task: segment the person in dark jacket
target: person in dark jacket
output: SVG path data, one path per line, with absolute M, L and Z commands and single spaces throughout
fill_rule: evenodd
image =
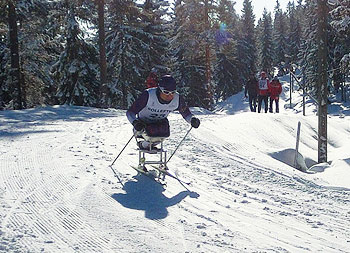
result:
M 247 97 L 247 92 L 249 96 L 249 104 L 251 112 L 256 112 L 256 108 L 258 89 L 258 82 L 253 73 L 252 73 L 249 78 L 245 86 L 245 97 Z

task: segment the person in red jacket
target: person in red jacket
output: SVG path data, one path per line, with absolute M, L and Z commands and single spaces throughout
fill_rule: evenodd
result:
M 149 75 L 146 80 L 145 84 L 147 89 L 152 88 L 158 87 L 158 81 L 157 70 L 156 68 L 152 68 L 152 69 Z
M 260 113 L 262 104 L 262 101 L 264 101 L 265 109 L 265 113 L 267 113 L 268 109 L 268 92 L 269 92 L 268 88 L 270 84 L 269 85 L 269 80 L 266 75 L 266 72 L 263 71 L 262 70 L 260 79 L 258 81 L 258 89 L 259 87 L 258 96 L 258 113 Z
M 276 107 L 276 113 L 279 113 L 279 95 L 280 95 L 282 91 L 282 87 L 281 84 L 276 76 L 270 83 L 269 87 L 270 99 L 270 110 L 269 110 L 272 114 L 273 110 L 273 101 L 275 101 Z

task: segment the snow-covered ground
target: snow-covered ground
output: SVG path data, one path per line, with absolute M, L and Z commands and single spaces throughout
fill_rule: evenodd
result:
M 328 128 L 328 164 L 317 164 L 317 118 L 314 105 L 309 102 L 306 107 L 306 116 L 302 116 L 301 97 L 294 91 L 292 99 L 294 109 L 289 109 L 289 89 L 285 82 L 281 105 L 281 114 L 249 113 L 247 102 L 241 93 L 218 105 L 214 114 L 198 108 L 192 108 L 201 120 L 201 128 L 193 129 L 169 164 L 170 170 L 190 183 L 191 192 L 186 191 L 176 180 L 168 177 L 165 189 L 147 177 L 138 174 L 130 167 L 137 164 L 138 157 L 135 142 L 131 142 L 113 166 L 119 178 L 115 177 L 109 166 L 131 136 L 133 131 L 125 116 L 125 111 L 111 109 L 105 110 L 93 108 L 58 106 L 16 111 L 0 111 L 0 251 L 5 252 L 231 252 L 350 252 L 350 122 L 349 109 L 335 103 L 329 107 Z M 178 114 L 173 114 L 169 117 L 172 134 L 165 144 L 170 154 L 190 127 Z M 295 153 L 297 125 L 300 120 L 301 126 L 299 152 L 304 157 L 308 170 L 304 172 L 293 168 Z

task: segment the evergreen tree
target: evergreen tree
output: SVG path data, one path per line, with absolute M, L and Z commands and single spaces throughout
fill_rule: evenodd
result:
M 59 82 L 53 78 L 53 75 L 51 75 L 52 67 L 60 58 L 61 53 L 64 51 L 64 46 L 66 43 L 66 25 L 67 7 L 65 0 L 60 1 L 52 2 L 47 6 L 48 13 L 39 24 L 38 34 L 40 31 L 42 43 L 41 46 L 44 50 L 37 50 L 46 53 L 41 55 L 45 57 L 45 63 L 42 67 L 39 73 L 44 73 L 39 76 L 43 76 L 43 86 L 41 92 L 43 103 L 52 105 L 60 103 L 57 96 L 57 92 L 59 88 Z
M 23 107 L 22 88 L 23 90 L 23 80 L 21 74 L 20 64 L 19 51 L 19 45 L 17 19 L 17 15 L 16 6 L 14 2 L 8 0 L 8 13 L 9 35 L 10 54 L 11 64 L 11 69 L 9 72 L 11 92 L 13 103 L 13 109 L 22 109 Z
M 272 21 L 271 14 L 267 12 L 266 8 L 265 10 L 264 8 L 263 16 L 259 25 L 258 39 L 259 55 L 259 66 L 261 70 L 263 70 L 271 75 L 273 75 L 273 61 L 274 53 L 273 55 L 272 34 Z
M 187 96 L 188 101 L 191 106 L 197 106 L 209 109 L 210 107 L 209 96 L 206 75 L 206 48 L 209 41 L 210 31 L 205 29 L 207 28 L 206 21 L 205 4 L 199 0 L 187 0 L 186 11 L 187 21 L 185 24 L 187 27 L 187 36 L 190 36 L 190 47 L 187 47 L 186 52 L 186 56 L 189 62 L 189 65 L 187 69 L 189 76 L 189 93 Z M 181 42 L 185 44 L 185 41 Z
M 97 106 L 99 86 L 97 79 L 97 72 L 98 62 L 96 49 L 84 41 L 76 17 L 76 9 L 74 1 L 67 3 L 68 8 L 66 24 L 67 34 L 67 40 L 64 50 L 61 54 L 59 61 L 54 65 L 52 70 L 54 78 L 58 82 L 59 87 L 57 96 L 61 104 L 69 104 L 89 106 Z
M 52 96 L 56 90 L 51 93 L 47 93 L 45 90 L 45 86 L 50 86 L 53 82 L 49 74 L 49 71 L 52 65 L 58 58 L 60 50 L 62 49 L 58 42 L 54 41 L 50 34 L 50 29 L 52 29 L 48 21 L 50 20 L 50 13 L 56 6 L 43 0 L 33 1 L 34 2 L 23 1 L 19 2 L 19 20 L 21 29 L 19 34 L 20 42 L 22 70 L 24 83 L 23 92 L 23 99 L 24 97 L 26 107 L 32 107 L 37 105 L 51 102 L 51 101 L 44 99 Z
M 235 94 L 242 90 L 242 83 L 239 76 L 239 69 L 237 57 L 237 43 L 235 39 L 235 31 L 237 24 L 238 18 L 235 12 L 234 4 L 227 0 L 220 0 L 217 10 L 218 13 L 217 28 L 215 36 L 216 42 L 216 58 L 214 76 L 215 74 L 216 90 L 216 99 L 226 99 L 230 96 Z
M 169 32 L 167 31 L 169 26 L 166 22 L 163 17 L 168 14 L 167 12 L 168 2 L 159 0 L 146 0 L 142 7 L 142 12 L 141 19 L 143 24 L 144 38 L 141 39 L 149 46 L 143 50 L 144 55 L 146 64 L 145 68 L 146 74 L 155 66 L 162 72 L 166 72 L 166 64 L 169 59 L 169 54 L 167 50 L 169 42 L 168 39 Z M 148 76 L 144 76 L 145 78 Z
M 288 14 L 289 26 L 287 39 L 288 43 L 288 53 L 290 57 L 291 63 L 292 63 L 296 64 L 298 59 L 298 53 L 299 53 L 302 34 L 300 22 L 299 18 L 296 12 L 296 8 L 294 2 L 294 1 L 288 3 Z
M 104 100 L 105 92 L 107 92 L 106 86 L 107 80 L 107 68 L 106 49 L 105 42 L 106 44 L 105 33 L 105 1 L 103 0 L 96 0 L 97 9 L 98 15 L 98 38 L 99 58 L 99 62 L 100 80 L 99 106 L 106 106 L 103 102 Z
M 273 28 L 274 34 L 273 33 L 274 54 L 275 54 L 274 61 L 274 65 L 278 67 L 281 72 L 281 74 L 284 74 L 284 67 L 289 68 L 288 63 L 289 65 L 289 58 L 285 59 L 285 54 L 287 46 L 286 33 L 287 29 L 286 20 L 285 14 L 283 12 L 281 8 L 278 0 L 276 0 L 275 13 Z
M 61 41 L 58 41 L 52 36 L 55 25 L 59 27 L 59 20 L 56 15 L 49 16 L 58 9 L 55 2 L 50 2 L 43 0 L 32 1 L 20 0 L 16 2 L 16 11 L 18 15 L 17 21 L 19 25 L 18 33 L 21 69 L 22 95 L 23 106 L 28 107 L 32 107 L 39 104 L 46 103 L 52 104 L 52 96 L 56 91 L 56 89 L 49 90 L 44 88 L 52 86 L 53 82 L 49 74 L 49 70 L 52 65 L 58 58 L 61 48 Z M 10 87 L 8 80 L 1 86 L 7 90 L 2 93 L 7 94 L 4 103 L 7 104 L 14 98 L 6 87 Z M 64 37 L 60 33 L 59 38 Z M 9 71 L 9 67 L 4 70 Z
M 336 76 L 341 75 L 337 68 L 341 67 L 340 71 L 344 74 L 350 74 L 350 22 L 348 21 L 350 10 L 350 0 L 339 0 L 330 13 L 332 18 L 331 25 L 335 32 L 335 38 L 334 45 L 335 43 L 334 52 L 334 65 L 333 65 L 336 70 Z
M 206 49 L 210 50 L 210 54 L 212 57 L 213 39 L 212 31 L 207 24 L 206 2 L 198 0 L 185 0 L 176 2 L 175 6 L 176 10 L 174 18 L 175 26 L 175 31 L 172 48 L 174 48 L 174 56 L 179 58 L 174 58 L 178 63 L 174 65 L 176 74 L 176 76 L 181 78 L 180 82 L 187 92 L 186 97 L 190 106 L 198 106 L 206 108 L 211 108 L 212 99 L 210 89 L 211 84 L 207 85 L 207 60 Z M 213 6 L 208 5 L 208 13 L 213 12 Z
M 251 0 L 244 0 L 242 14 L 240 22 L 239 28 L 241 32 L 240 37 L 238 43 L 238 56 L 240 65 L 239 69 L 241 70 L 241 81 L 244 82 L 249 78 L 250 73 L 255 73 L 257 70 L 256 66 L 257 58 L 256 31 L 255 33 L 255 15 L 253 14 L 253 10 Z
M 169 65 L 172 71 L 174 78 L 178 81 L 177 89 L 179 92 L 187 97 L 189 90 L 188 83 L 189 85 L 190 76 L 188 71 L 189 64 L 189 60 L 186 56 L 186 52 L 188 49 L 187 44 L 183 44 L 187 37 L 186 12 L 185 10 L 186 6 L 183 0 L 176 0 L 174 4 L 174 13 L 172 17 L 172 30 L 169 49 L 170 53 L 170 60 Z
M 264 16 L 259 23 L 258 35 L 256 32 L 251 0 L 244 0 L 243 13 L 239 21 L 231 2 L 227 0 L 176 0 L 172 16 L 167 13 L 168 1 L 156 0 L 146 0 L 142 3 L 131 0 L 122 1 L 112 0 L 106 0 L 106 5 L 106 47 L 108 62 L 105 105 L 122 108 L 127 108 L 144 89 L 144 80 L 154 65 L 163 73 L 168 71 L 168 65 L 178 82 L 178 90 L 187 97 L 189 105 L 211 108 L 213 92 L 216 99 L 224 99 L 241 90 L 241 85 L 251 72 L 256 72 L 256 64 L 269 72 L 271 62 L 269 52 L 268 34 L 270 28 L 264 24 L 272 17 Z M 38 1 L 17 0 L 16 7 L 17 19 L 20 62 L 20 79 L 23 83 L 20 96 L 16 96 L 16 92 L 11 84 L 11 53 L 8 43 L 8 1 L 0 3 L 0 107 L 8 107 L 15 98 L 22 98 L 24 106 L 32 107 L 39 104 L 53 104 L 62 103 L 95 106 L 99 104 L 98 95 L 101 87 L 98 81 L 98 43 L 97 30 L 98 24 L 96 3 L 104 1 L 74 0 Z M 310 17 L 304 12 L 305 6 L 298 0 L 297 8 L 290 2 L 287 16 L 278 8 L 282 15 L 285 27 L 284 36 L 288 39 L 290 47 L 282 46 L 293 62 L 298 48 L 298 31 L 294 30 L 303 19 L 310 23 Z M 310 32 L 313 28 L 309 25 L 303 36 L 302 60 L 308 63 L 303 67 L 308 70 L 308 78 L 312 78 L 315 39 Z M 340 32 L 335 34 L 332 44 L 332 52 L 334 64 L 349 53 L 348 35 L 341 37 Z M 310 3 L 306 3 L 308 11 L 311 11 Z M 259 36 L 257 52 L 256 34 Z M 273 27 L 277 28 L 277 18 Z M 332 21 L 341 21 L 335 17 Z
M 315 10 L 317 9 L 316 0 L 311 0 L 305 3 L 305 9 L 304 29 L 303 33 L 304 33 L 299 56 L 300 60 L 299 64 L 304 75 L 305 79 L 305 84 L 311 93 L 315 95 L 316 90 L 315 90 L 317 74 L 317 41 L 316 37 L 317 19 L 317 14 Z
M 128 108 L 133 101 L 144 89 L 144 82 L 146 59 L 143 51 L 149 49 L 149 45 L 143 40 L 144 36 L 143 24 L 140 21 L 140 11 L 132 0 L 123 1 L 113 0 L 109 4 L 109 12 L 107 22 L 106 44 L 107 48 L 107 57 L 109 64 L 109 80 L 106 104 L 113 107 Z

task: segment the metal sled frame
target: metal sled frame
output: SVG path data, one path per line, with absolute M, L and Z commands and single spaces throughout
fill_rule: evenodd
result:
M 143 138 L 137 137 L 135 137 L 137 142 L 143 140 L 147 141 L 151 144 L 150 146 L 151 148 L 152 144 L 157 143 L 157 145 L 161 145 L 159 150 L 145 150 L 138 148 L 139 154 L 139 167 L 142 168 L 146 166 L 147 165 L 159 165 L 159 169 L 164 170 L 168 169 L 167 168 L 167 152 L 168 151 L 164 150 L 163 141 L 167 138 L 165 137 L 150 137 L 144 134 L 141 134 Z M 156 155 L 158 159 L 154 158 Z M 148 159 L 151 157 L 152 155 L 152 159 Z

